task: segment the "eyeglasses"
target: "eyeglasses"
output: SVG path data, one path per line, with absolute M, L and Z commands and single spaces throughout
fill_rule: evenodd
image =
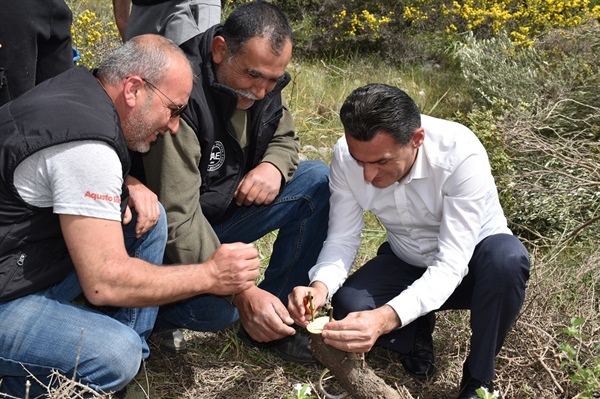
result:
M 180 115 L 186 109 L 187 105 L 188 104 L 179 105 L 179 106 L 167 96 L 157 87 L 145 78 L 141 78 L 144 82 L 148 84 L 150 87 L 158 92 L 168 100 L 172 105 L 173 106 L 166 106 L 170 111 L 171 115 L 169 117 L 174 118 Z

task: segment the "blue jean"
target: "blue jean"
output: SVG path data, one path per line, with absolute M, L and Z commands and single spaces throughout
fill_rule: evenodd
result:
M 76 379 L 98 391 L 116 391 L 124 387 L 138 372 L 142 358 L 148 357 L 149 349 L 146 340 L 153 328 L 158 308 L 107 308 L 103 313 L 73 302 L 82 292 L 77 275 L 74 270 L 61 282 L 42 291 L 0 304 L 0 377 L 2 381 L 0 392 L 19 397 L 25 397 L 25 383 L 29 372 L 47 386 L 50 382 L 48 377 L 54 369 L 71 379 L 76 371 Z M 123 228 L 126 248 L 130 255 L 157 264 L 161 264 L 167 237 L 166 217 L 163 210 L 156 226 L 139 239 L 135 237 L 134 230 L 136 219 Z M 29 397 L 35 397 L 47 391 L 30 377 L 32 384 Z
M 441 306 L 440 310 L 459 309 L 470 309 L 471 313 L 470 325 L 472 330 L 470 352 L 466 362 L 472 377 L 482 381 L 493 380 L 495 372 L 495 359 L 523 304 L 530 265 L 528 252 L 516 236 L 506 234 L 496 234 L 486 238 L 477 245 L 469 264 L 469 272 L 445 303 Z M 342 319 L 350 312 L 377 308 L 384 305 L 422 276 L 426 269 L 410 265 L 396 257 L 387 242 L 380 247 L 376 256 L 351 275 L 333 297 L 334 318 Z M 400 353 L 408 353 L 412 347 L 417 322 L 413 322 L 378 338 L 377 344 Z
M 301 161 L 294 175 L 272 204 L 264 206 L 242 206 L 226 221 L 213 227 L 217 235 L 222 243 L 240 242 L 252 243 L 272 231 L 279 230 L 273 248 L 265 276 L 259 287 L 278 297 L 287 306 L 287 296 L 295 286 L 309 284 L 308 271 L 315 263 L 327 234 L 329 207 L 329 167 L 321 161 Z M 182 327 L 197 331 L 216 331 L 226 328 L 239 318 L 238 310 L 225 299 L 209 295 L 201 295 L 176 304 L 161 307 L 157 325 L 161 327 Z

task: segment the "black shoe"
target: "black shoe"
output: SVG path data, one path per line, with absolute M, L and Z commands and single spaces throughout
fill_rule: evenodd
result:
M 303 335 L 298 332 L 294 335 L 270 342 L 258 342 L 251 337 L 242 326 L 240 326 L 237 333 L 238 338 L 244 343 L 249 345 L 274 351 L 278 356 L 286 360 L 302 364 L 316 364 L 317 362 L 308 347 L 309 343 L 309 339 L 307 336 Z
M 184 335 L 180 329 L 165 329 L 155 328 L 149 338 L 149 341 L 152 342 L 159 347 L 172 353 L 180 354 L 187 352 L 187 346 Z
M 430 379 L 436 372 L 432 334 L 435 324 L 435 317 L 434 312 L 420 318 L 416 321 L 417 326 L 411 352 L 400 356 L 400 361 L 406 372 L 415 378 L 422 380 Z
M 492 393 L 494 389 L 493 381 L 482 381 L 471 377 L 468 366 L 466 361 L 463 366 L 463 373 L 460 386 L 459 394 L 457 399 L 479 399 L 480 397 L 475 391 L 480 388 L 485 388 L 488 392 Z

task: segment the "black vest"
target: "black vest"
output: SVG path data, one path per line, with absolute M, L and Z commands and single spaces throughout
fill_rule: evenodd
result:
M 101 140 L 112 146 L 120 157 L 124 178 L 129 170 L 130 160 L 117 112 L 112 101 L 92 74 L 84 68 L 74 68 L 42 83 L 13 101 L 0 108 L 0 301 L 14 299 L 43 289 L 58 283 L 74 268 L 61 232 L 58 215 L 54 214 L 52 208 L 41 208 L 28 205 L 20 198 L 13 182 L 15 169 L 25 158 L 42 149 L 58 144 L 81 140 Z M 122 207 L 127 204 L 128 191 L 123 185 Z
M 180 46 L 191 61 L 198 81 L 193 87 L 188 106 L 181 117 L 196 132 L 201 148 L 201 158 L 199 169 L 201 175 L 200 200 L 203 213 L 211 224 L 216 224 L 225 219 L 235 210 L 234 193 L 244 175 L 258 164 L 263 157 L 283 115 L 283 105 L 281 99 L 281 91 L 291 80 L 287 72 L 277 86 L 260 101 L 256 101 L 249 111 L 248 151 L 246 157 L 238 141 L 236 133 L 231 122 L 231 118 L 237 106 L 237 94 L 231 89 L 217 82 L 214 75 L 211 48 L 214 36 L 219 34 L 222 25 L 215 25 L 203 33 L 192 38 Z

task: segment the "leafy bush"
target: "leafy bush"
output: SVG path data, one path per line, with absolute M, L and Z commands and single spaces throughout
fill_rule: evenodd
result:
M 571 239 L 577 236 L 592 237 L 600 231 L 600 227 L 594 223 L 598 218 L 600 191 L 600 172 L 597 168 L 600 158 L 599 134 L 600 130 L 600 95 L 597 89 L 600 79 L 600 57 L 597 50 L 600 46 L 600 33 L 596 22 L 567 31 L 553 31 L 544 36 L 530 48 L 517 47 L 506 35 L 480 41 L 471 35 L 457 51 L 464 75 L 484 102 L 496 110 L 498 128 L 503 134 L 515 173 L 509 181 L 514 204 L 508 215 L 519 234 L 530 239 L 551 242 Z

